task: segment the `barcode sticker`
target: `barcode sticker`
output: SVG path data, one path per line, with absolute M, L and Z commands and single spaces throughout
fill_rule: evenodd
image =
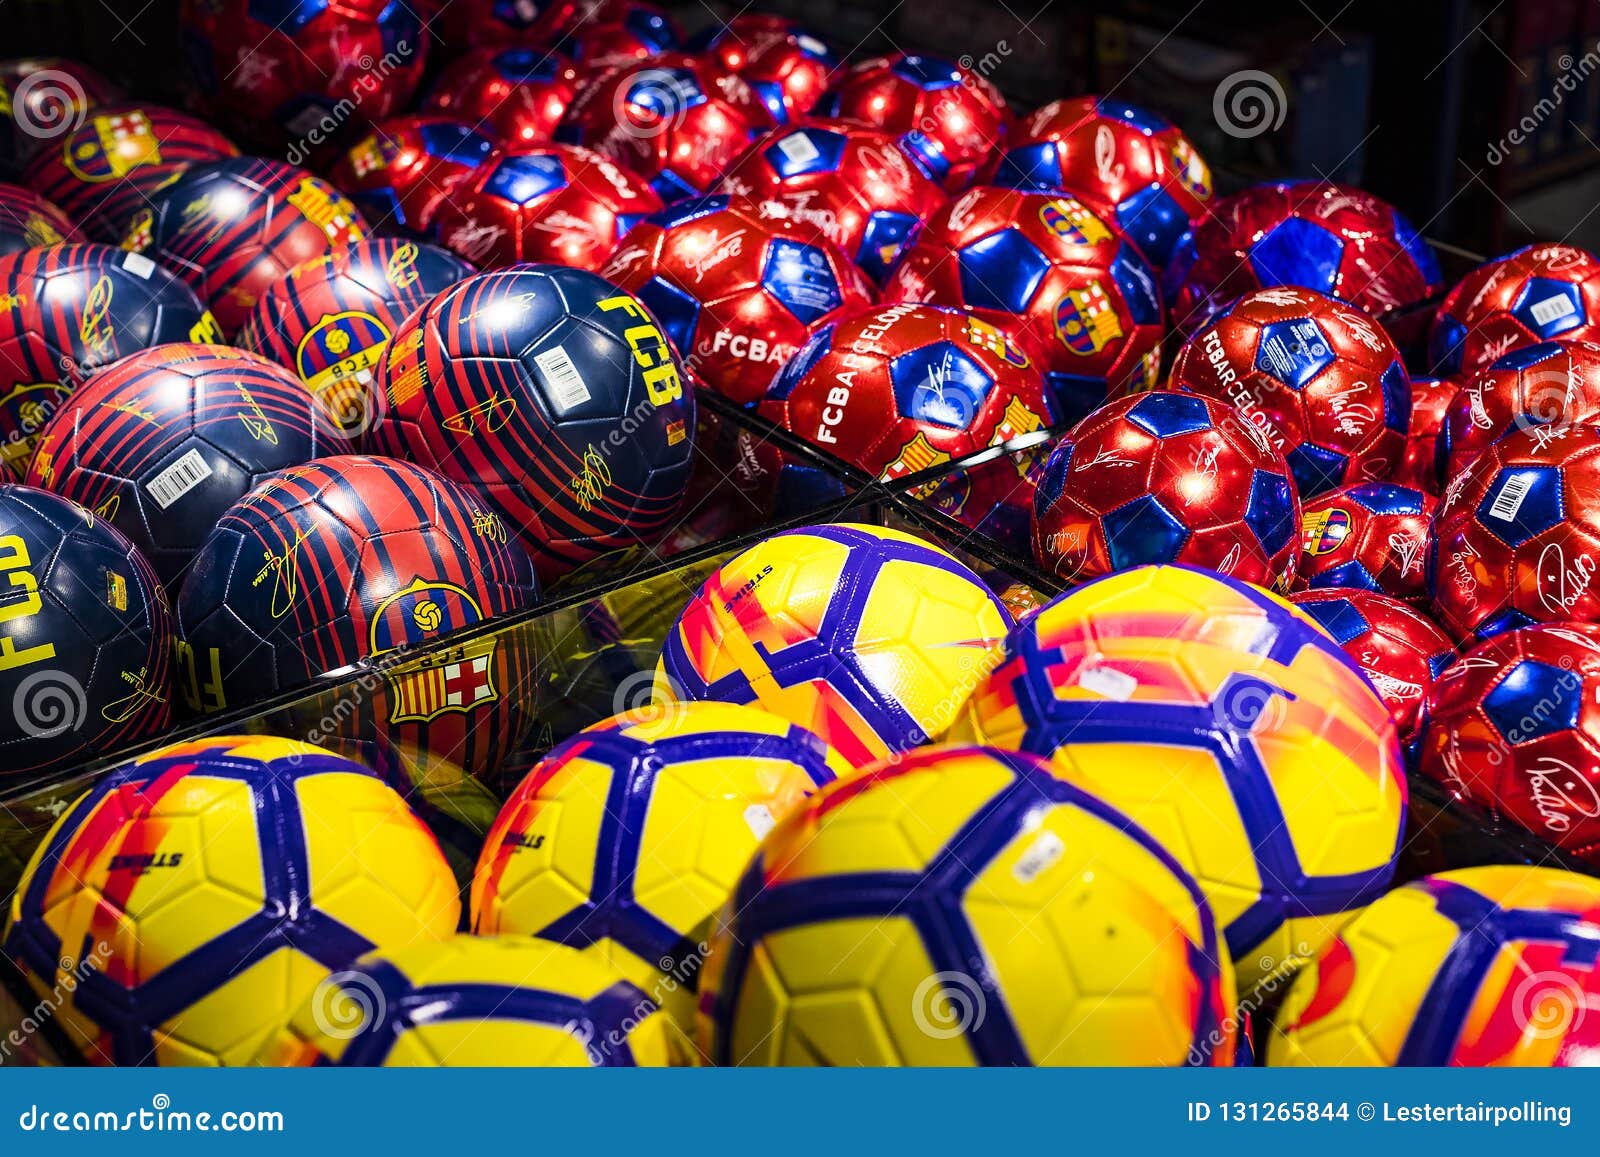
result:
M 156 268 L 155 262 L 141 254 L 129 252 L 124 255 L 122 265 L 126 271 L 141 279 L 148 280 Z
M 796 165 L 807 164 L 817 159 L 820 155 L 819 150 L 806 133 L 798 132 L 780 139 L 776 144 L 779 150 L 787 160 Z
M 744 810 L 743 817 L 749 829 L 758 841 L 764 839 L 776 824 L 775 818 L 770 810 L 763 804 L 751 804 Z
M 579 371 L 563 347 L 558 346 L 535 355 L 534 362 L 544 378 L 554 405 L 562 414 L 591 400 L 591 396 Z
M 1571 299 L 1560 293 L 1531 304 L 1529 310 L 1536 323 L 1542 327 L 1575 313 L 1575 307 Z
M 1123 702 L 1131 698 L 1138 685 L 1137 680 L 1129 674 L 1108 667 L 1088 667 L 1080 673 L 1078 684 L 1086 690 L 1116 701 Z
M 1507 522 L 1513 521 L 1532 484 L 1533 478 L 1532 473 L 1509 474 L 1491 505 L 1489 511 L 1490 517 Z
M 198 449 L 191 449 L 165 470 L 147 483 L 145 488 L 161 509 L 166 510 L 199 484 L 212 476 L 212 470 Z
M 1013 877 L 1020 883 L 1029 884 L 1060 860 L 1065 850 L 1065 844 L 1057 834 L 1044 828 L 1018 859 L 1012 870 Z

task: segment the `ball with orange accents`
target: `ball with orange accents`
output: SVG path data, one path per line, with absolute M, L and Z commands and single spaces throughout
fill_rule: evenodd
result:
M 692 995 L 712 917 L 728 897 L 758 843 L 785 812 L 849 767 L 822 740 L 787 720 L 755 707 L 693 701 L 620 714 L 585 729 L 552 749 L 514 790 L 488 834 L 471 885 L 473 931 L 483 935 L 521 935 L 567 944 L 616 967 L 687 1031 L 693 1020 Z
M 1396 724 L 1360 669 L 1308 614 L 1260 588 L 1207 571 L 1166 565 L 1125 571 L 1076 588 L 1052 602 L 1009 635 L 1001 659 L 975 691 L 950 734 L 951 741 L 983 743 L 1050 758 L 1058 773 L 1131 816 L 1194 874 L 1214 908 L 1244 988 L 1293 969 L 1390 884 L 1404 824 L 1407 794 Z
M 1518 865 L 1471 868 L 1429 876 L 1386 895 L 1356 917 L 1291 984 L 1265 1053 L 1273 1066 L 1593 1066 L 1600 1033 L 1593 1010 L 1600 1001 L 1600 973 L 1593 948 L 1600 937 L 1600 880 L 1561 870 Z
M 713 1063 L 727 1065 L 1229 1065 L 1236 1047 L 1234 978 L 1210 907 L 1190 873 L 1139 824 L 1058 776 L 1037 756 L 977 747 L 933 747 L 883 762 L 812 797 L 780 823 L 760 846 L 719 923 L 700 990 L 699 1042 Z
M 307 743 L 270 737 L 234 736 L 183 742 L 141 756 L 111 771 L 64 813 L 35 852 L 11 901 L 3 948 L 42 998 L 59 1000 L 54 1019 L 87 1060 L 100 1064 L 231 1065 L 247 1063 L 273 1027 L 330 975 L 377 947 L 401 947 L 453 935 L 461 912 L 456 882 L 434 837 L 396 792 L 364 767 Z
M 658 669 L 657 701 L 714 700 L 758 705 L 818 734 L 854 768 L 941 736 L 957 716 L 1012 621 L 997 597 L 972 570 L 942 548 L 898 530 L 854 524 L 808 526 L 772 536 L 725 563 L 704 582 L 668 634 Z

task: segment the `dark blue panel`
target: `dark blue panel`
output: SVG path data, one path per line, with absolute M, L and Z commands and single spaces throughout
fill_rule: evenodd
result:
M 1348 460 L 1345 455 L 1310 443 L 1303 443 L 1288 452 L 1286 458 L 1296 481 L 1297 490 L 1302 500 L 1309 499 L 1336 487 L 1342 482 L 1348 466 Z
M 1268 555 L 1274 555 L 1292 541 L 1297 529 L 1295 525 L 1295 502 L 1288 477 L 1258 468 L 1253 475 L 1249 501 L 1244 519 L 1255 534 Z
M 1315 620 L 1343 647 L 1369 630 L 1371 625 L 1350 599 L 1330 599 L 1325 601 L 1318 601 L 1296 604 Z
M 1127 413 L 1126 418 L 1156 437 L 1163 438 L 1210 429 L 1212 424 L 1204 400 L 1197 396 L 1168 391 L 1157 391 L 1143 396 Z
M 951 342 L 939 341 L 901 355 L 890 362 L 890 374 L 899 412 L 908 418 L 951 429 L 966 429 L 984 404 L 994 384 L 987 373 Z
M 804 174 L 835 171 L 839 163 L 847 140 L 843 134 L 819 128 L 804 128 L 785 134 L 764 150 L 762 154 L 778 175 L 785 179 Z
M 1528 466 L 1502 469 L 1493 481 L 1476 511 L 1477 521 L 1507 545 L 1517 546 L 1561 522 L 1564 516 L 1561 469 L 1554 466 Z
M 1026 309 L 1050 265 L 1048 259 L 1017 229 L 1004 229 L 973 242 L 956 251 L 964 301 L 967 307 L 1021 313 Z
M 1584 324 L 1587 320 L 1583 304 L 1576 285 L 1570 282 L 1532 276 L 1528 281 L 1512 306 L 1512 314 L 1532 332 L 1542 338 L 1548 339 Z
M 1250 249 L 1249 260 L 1262 285 L 1296 285 L 1331 294 L 1337 282 L 1345 242 L 1325 228 L 1298 217 L 1290 217 L 1273 228 Z
M 1541 662 L 1525 659 L 1513 666 L 1483 700 L 1484 711 L 1500 734 L 1509 743 L 1517 745 L 1577 727 L 1582 701 L 1582 678 L 1574 672 Z
M 1188 538 L 1188 530 L 1152 495 L 1146 495 L 1104 516 L 1103 520 L 1112 567 L 1118 571 L 1140 565 L 1174 562 Z
M 484 184 L 484 191 L 517 205 L 524 205 L 548 193 L 566 187 L 567 179 L 560 157 L 551 152 L 521 156 L 509 156 L 500 160 Z
M 781 238 L 771 241 L 761 277 L 765 289 L 801 321 L 810 325 L 842 304 L 842 292 L 822 250 L 814 246 Z
M 1301 389 L 1336 360 L 1336 356 L 1326 336 L 1313 319 L 1301 318 L 1269 323 L 1263 327 L 1256 350 L 1255 367 L 1296 390 Z

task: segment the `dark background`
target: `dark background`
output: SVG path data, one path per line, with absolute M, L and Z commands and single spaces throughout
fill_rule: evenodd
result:
M 794 15 L 849 56 L 897 47 L 990 61 L 992 78 L 1024 109 L 1061 95 L 1098 91 L 1147 105 L 1179 121 L 1218 170 L 1221 187 L 1267 176 L 1324 176 L 1358 183 L 1398 204 L 1430 238 L 1482 254 L 1496 254 L 1538 236 L 1599 248 L 1600 244 L 1600 0 L 1284 0 L 1268 5 L 1212 0 L 1141 0 L 1092 4 L 1030 0 L 759 0 L 753 5 Z M 141 95 L 179 100 L 182 55 L 173 0 L 0 0 L 0 44 L 5 55 L 51 53 L 84 58 Z M 1229 136 L 1220 129 L 1212 107 L 1219 81 L 1245 68 L 1269 72 L 1285 94 L 1286 114 L 1279 127 L 1248 140 Z M 743 5 L 691 0 L 667 6 L 690 32 Z M 1525 116 L 1533 126 L 1520 145 L 1507 141 L 1507 132 Z

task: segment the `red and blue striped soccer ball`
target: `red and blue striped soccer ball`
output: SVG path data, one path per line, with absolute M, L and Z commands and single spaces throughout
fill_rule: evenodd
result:
M 0 485 L 0 672 L 0 780 L 31 777 L 76 766 L 101 752 L 117 750 L 157 735 L 170 722 L 172 627 L 166 600 L 148 563 L 122 534 L 78 505 L 56 495 L 18 485 Z
M 408 240 L 381 238 L 359 242 L 301 265 L 263 292 L 234 343 L 288 368 L 323 404 L 340 429 L 357 439 L 370 425 L 369 392 L 387 343 L 410 315 L 434 296 L 474 273 L 472 266 L 438 247 Z
M 187 283 L 216 315 L 225 336 L 237 332 L 262 293 L 297 265 L 365 238 L 369 230 L 355 206 L 332 185 L 291 164 L 253 157 L 242 157 L 191 167 L 132 216 L 122 247 L 156 260 Z
M 130 354 L 155 345 L 185 341 L 214 341 L 219 337 L 215 321 L 188 286 L 149 259 L 107 246 L 82 244 L 31 249 L 0 259 L 0 476 L 7 465 L 19 478 L 26 470 L 40 432 L 75 387 L 96 370 Z
M 683 498 L 692 461 L 696 409 L 679 360 L 660 324 L 638 299 L 590 272 L 547 265 L 526 265 L 473 276 L 439 295 L 411 317 L 393 339 L 378 376 L 383 396 L 373 399 L 379 418 L 368 437 L 371 450 L 423 464 L 482 493 L 533 555 L 546 580 L 609 550 L 652 540 L 666 532 Z
M 199 552 L 177 599 L 178 628 L 185 651 L 178 684 L 193 709 L 215 711 L 254 702 L 362 660 L 430 644 L 444 635 L 532 607 L 539 597 L 532 562 L 498 518 L 470 491 L 411 463 L 369 456 L 329 457 L 270 476 L 227 511 Z M 427 751 L 472 773 L 497 768 L 514 747 L 526 722 L 520 691 L 530 677 L 528 648 L 518 637 L 487 635 L 408 663 L 391 661 L 355 719 L 325 718 L 321 707 L 300 725 L 315 728 L 322 742 L 339 737 L 377 739 L 412 753 Z
M 81 242 L 85 238 L 72 220 L 56 205 L 32 190 L 18 185 L 0 184 L 0 256 L 19 253 L 31 248 Z
M 59 207 L 93 239 L 114 244 L 121 240 L 131 215 L 145 204 L 146 199 L 189 166 L 239 155 L 238 149 L 217 128 L 189 114 L 146 103 L 123 103 L 98 109 L 64 136 L 49 142 L 30 162 L 24 175 L 27 184 Z
M 99 373 L 73 394 L 45 428 L 29 472 L 28 483 L 71 498 L 117 527 L 145 553 L 168 588 L 176 590 L 193 555 L 228 508 L 270 473 L 320 457 L 348 453 L 351 446 L 313 396 L 285 368 L 253 354 L 224 347 L 177 343 L 141 350 Z

